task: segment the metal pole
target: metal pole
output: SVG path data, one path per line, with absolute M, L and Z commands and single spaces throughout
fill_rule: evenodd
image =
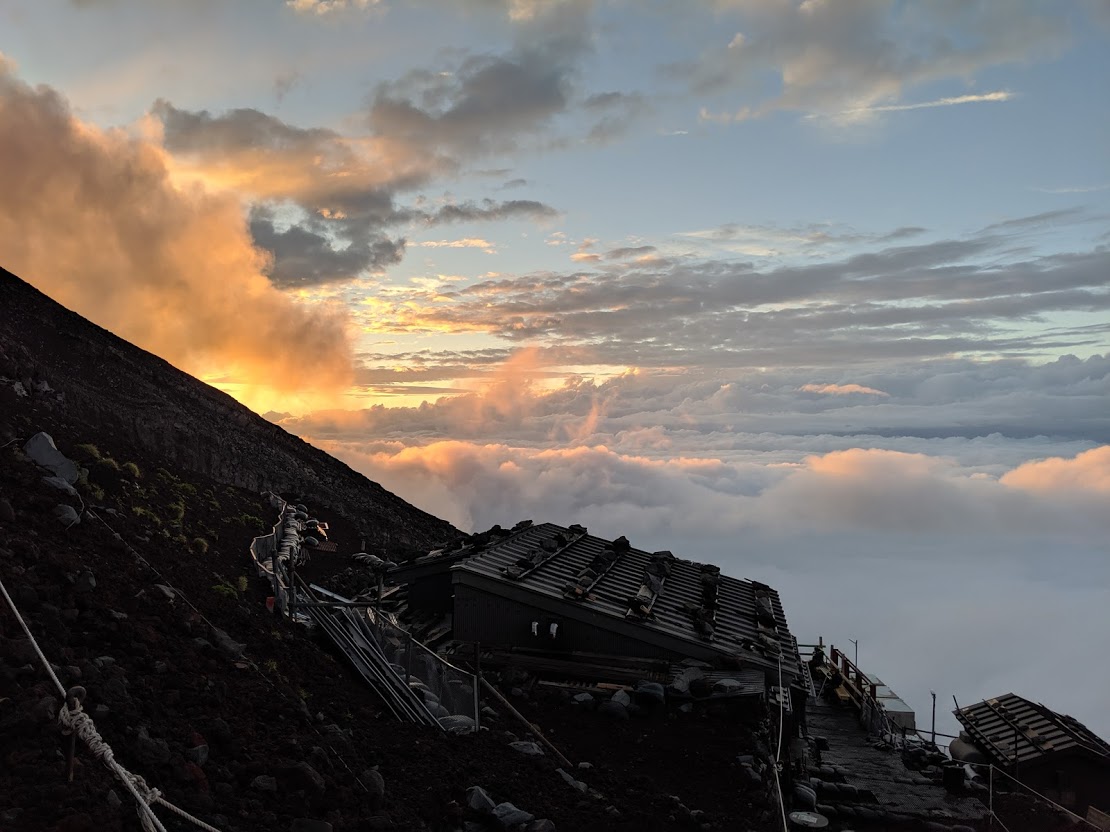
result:
M 412 674 L 413 638 L 411 632 L 407 632 L 406 653 L 406 675 L 405 684 L 409 685 L 411 680 Z
M 934 747 L 936 745 L 935 740 L 936 736 L 935 723 L 936 699 L 936 695 L 934 691 L 930 691 L 932 699 L 932 715 L 931 738 L 931 742 Z
M 474 714 L 475 732 L 480 731 L 480 715 L 481 717 L 480 693 L 479 689 L 481 676 L 480 657 L 480 642 L 475 642 L 474 648 L 475 654 L 474 695 Z
M 849 639 L 849 641 L 853 643 L 854 647 L 854 659 L 853 664 L 856 666 L 857 674 L 859 669 L 858 662 L 858 640 L 854 639 Z

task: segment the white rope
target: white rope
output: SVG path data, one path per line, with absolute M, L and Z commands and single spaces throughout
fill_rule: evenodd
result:
M 776 791 L 779 803 L 784 832 L 789 832 L 779 774 L 781 756 L 783 720 L 784 716 L 784 703 L 782 685 L 782 660 L 780 655 L 778 659 L 778 688 L 779 712 L 778 739 L 775 762 L 773 767 L 775 779 Z
M 213 827 L 163 799 L 159 790 L 149 787 L 141 776 L 131 773 L 116 761 L 112 750 L 98 732 L 91 718 L 83 711 L 80 701 L 73 701 L 73 707 L 69 707 L 68 695 L 4 585 L 0 579 L 0 590 L 43 665 L 65 702 L 57 717 L 65 735 L 73 734 L 84 742 L 92 754 L 114 773 L 137 801 L 139 817 L 145 832 L 167 832 L 150 807 L 151 802 L 159 803 L 207 832 L 221 832 Z
M 64 700 L 66 696 L 66 690 L 62 685 L 49 662 L 46 658 L 7 590 L 0 579 L 0 590 L 42 663 Z

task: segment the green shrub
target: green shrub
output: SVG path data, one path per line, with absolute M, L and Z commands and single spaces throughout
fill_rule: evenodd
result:
M 161 527 L 162 523 L 161 519 L 153 512 L 147 508 L 142 506 L 133 506 L 132 512 L 135 517 L 147 521 L 157 527 Z
M 178 501 L 171 503 L 167 506 L 167 510 L 168 518 L 174 522 L 179 522 L 183 520 L 185 513 L 185 505 L 183 500 L 178 500 Z
M 87 460 L 100 460 L 101 454 L 96 445 L 89 443 L 84 443 L 74 446 L 74 452 Z
M 101 457 L 96 461 L 96 465 L 114 471 L 120 471 L 120 466 L 112 457 Z
M 197 491 L 196 487 L 189 483 L 181 482 L 178 488 L 179 493 L 190 497 L 194 497 L 197 495 Z
M 207 553 L 209 549 L 209 545 L 208 541 L 200 537 L 192 539 L 191 547 L 194 553 L 201 555 L 203 555 Z
M 138 466 L 133 462 L 127 462 L 121 467 L 135 479 L 141 479 L 141 472 Z
M 226 598 L 237 598 L 237 593 L 235 588 L 225 583 L 213 585 L 212 590 L 219 595 Z
M 242 593 L 246 592 L 249 586 L 249 578 L 245 575 L 241 575 L 237 578 L 237 582 L 236 582 L 238 590 Z
M 91 499 L 98 502 L 102 502 L 106 496 L 104 489 L 95 484 L 87 484 L 88 493 Z

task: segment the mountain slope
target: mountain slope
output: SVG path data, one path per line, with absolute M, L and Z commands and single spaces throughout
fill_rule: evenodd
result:
M 258 416 L 230 397 L 64 308 L 16 276 L 0 268 L 0 376 L 12 380 L 0 386 L 0 409 L 35 411 L 39 428 L 54 421 L 60 429 L 68 424 L 95 428 L 95 432 L 159 457 L 176 466 L 206 475 L 220 482 L 253 490 L 296 494 L 301 499 L 347 517 L 357 525 L 369 545 L 427 548 L 455 534 L 450 524 L 421 511 L 330 456 Z M 26 396 L 12 388 L 17 380 Z

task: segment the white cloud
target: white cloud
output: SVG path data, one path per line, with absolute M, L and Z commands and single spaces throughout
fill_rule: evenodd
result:
M 286 5 L 298 13 L 322 16 L 350 9 L 365 10 L 377 5 L 381 0 L 286 0 Z
M 872 388 L 859 385 L 854 383 L 844 384 L 819 384 L 809 383 L 800 387 L 799 391 L 828 395 L 848 395 L 857 394 L 889 397 L 888 393 Z

